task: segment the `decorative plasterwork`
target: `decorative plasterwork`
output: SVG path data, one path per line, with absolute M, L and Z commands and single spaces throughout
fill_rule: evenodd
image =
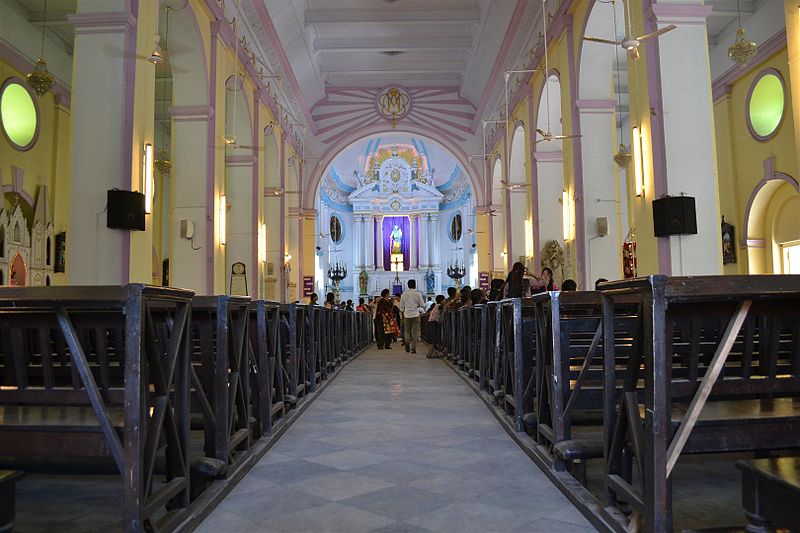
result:
M 471 103 L 460 95 L 457 87 L 430 87 L 409 89 L 407 93 L 414 106 L 409 103 L 407 112 L 397 119 L 397 123 L 408 127 L 433 130 L 447 137 L 452 141 L 463 142 L 470 136 L 470 127 L 474 119 L 475 108 Z M 320 140 L 326 144 L 336 143 L 355 129 L 368 127 L 386 122 L 387 118 L 381 113 L 376 103 L 384 89 L 358 88 L 336 88 L 328 87 L 324 98 L 314 105 L 311 112 Z

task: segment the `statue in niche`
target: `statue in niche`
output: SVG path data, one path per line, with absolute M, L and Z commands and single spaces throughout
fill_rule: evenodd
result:
M 432 270 L 430 268 L 425 275 L 426 290 L 428 294 L 433 294 L 435 286 L 435 276 Z
M 367 295 L 368 285 L 368 281 L 369 277 L 366 271 L 362 269 L 359 275 L 359 283 L 360 295 Z
M 390 254 L 402 254 L 402 239 L 403 233 L 399 226 L 395 225 L 390 235 Z

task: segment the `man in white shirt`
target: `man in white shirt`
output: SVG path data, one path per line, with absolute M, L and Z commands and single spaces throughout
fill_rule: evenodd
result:
M 416 342 L 420 332 L 420 312 L 424 310 L 425 304 L 424 298 L 416 288 L 416 281 L 412 279 L 408 281 L 408 289 L 403 292 L 400 301 L 400 310 L 404 318 L 405 348 L 407 352 L 416 353 Z

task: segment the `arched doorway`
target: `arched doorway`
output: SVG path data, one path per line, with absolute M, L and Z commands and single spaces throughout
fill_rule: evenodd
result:
M 506 215 L 504 192 L 502 184 L 505 179 L 503 172 L 502 159 L 497 156 L 491 169 L 491 180 L 492 185 L 491 198 L 491 209 L 487 216 L 491 216 L 492 238 L 492 261 L 494 277 L 504 278 L 509 266 L 508 261 L 508 255 Z
M 795 274 L 800 273 L 800 184 L 791 176 L 775 171 L 772 167 L 772 161 L 768 160 L 765 165 L 767 175 L 753 190 L 746 210 L 744 223 L 746 230 L 747 267 L 750 274 L 759 274 L 776 273 Z
M 27 267 L 23 258 L 20 253 L 17 253 L 12 260 L 10 264 L 9 277 L 9 286 L 27 286 Z

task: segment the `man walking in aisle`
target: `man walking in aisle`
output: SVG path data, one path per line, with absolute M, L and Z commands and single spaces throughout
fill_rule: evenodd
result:
M 404 318 L 404 330 L 405 348 L 407 352 L 416 353 L 416 342 L 420 332 L 420 313 L 424 310 L 425 304 L 424 298 L 416 288 L 416 282 L 413 278 L 408 281 L 408 289 L 403 292 L 400 301 L 400 310 Z

